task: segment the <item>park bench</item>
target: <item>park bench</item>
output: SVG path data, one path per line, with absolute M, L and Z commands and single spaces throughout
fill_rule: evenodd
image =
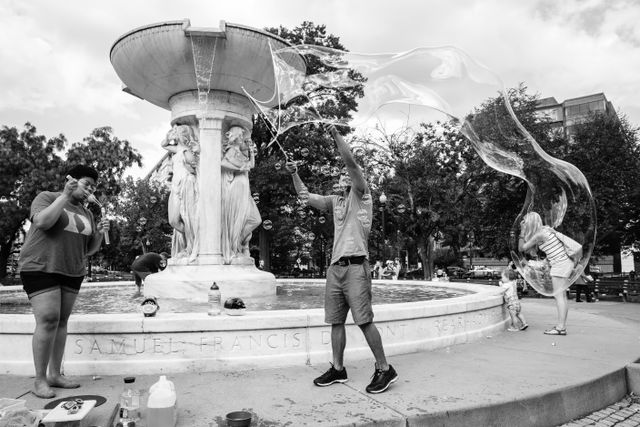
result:
M 598 301 L 600 295 L 617 295 L 625 302 L 632 300 L 636 300 L 640 295 L 640 282 L 635 280 L 623 279 L 596 279 L 593 288 L 595 301 Z

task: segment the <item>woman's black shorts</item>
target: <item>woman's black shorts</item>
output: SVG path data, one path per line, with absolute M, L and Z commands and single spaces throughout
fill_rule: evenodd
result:
M 84 276 L 77 277 L 73 277 L 55 273 L 37 272 L 21 272 L 20 275 L 22 282 L 24 291 L 27 293 L 29 299 L 36 295 L 56 289 L 60 289 L 65 292 L 78 293 L 82 283 Z

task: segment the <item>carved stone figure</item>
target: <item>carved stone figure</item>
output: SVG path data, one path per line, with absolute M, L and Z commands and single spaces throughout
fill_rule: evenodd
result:
M 197 234 L 198 215 L 197 211 L 198 193 L 197 183 L 199 143 L 191 126 L 187 125 L 174 125 L 160 145 L 172 154 L 173 174 L 171 184 L 171 190 L 168 203 L 168 217 L 170 225 L 174 228 L 172 243 L 172 257 L 177 259 L 187 257 L 191 261 L 195 259 L 198 249 Z
M 256 204 L 251 195 L 248 173 L 250 169 L 254 167 L 255 161 L 251 139 L 248 131 L 240 126 L 232 126 L 225 135 L 226 139 L 223 148 L 221 167 L 222 188 L 221 192 L 222 206 L 222 217 L 221 226 L 222 230 L 221 247 L 225 264 L 231 264 L 234 257 L 249 257 L 249 243 L 252 232 L 262 221 Z

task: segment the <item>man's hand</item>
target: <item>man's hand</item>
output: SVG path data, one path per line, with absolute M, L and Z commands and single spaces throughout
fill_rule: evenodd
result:
M 285 169 L 291 174 L 297 173 L 297 163 L 293 161 L 290 161 L 285 163 Z

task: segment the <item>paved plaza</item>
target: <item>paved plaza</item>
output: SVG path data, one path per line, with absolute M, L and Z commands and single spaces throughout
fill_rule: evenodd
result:
M 512 333 L 506 331 L 473 343 L 458 345 L 433 351 L 390 357 L 401 378 L 385 394 L 369 395 L 364 390 L 373 372 L 373 361 L 346 362 L 350 382 L 323 388 L 314 387 L 312 380 L 330 365 L 298 366 L 274 369 L 166 375 L 176 384 L 179 403 L 179 426 L 192 427 L 225 426 L 225 413 L 245 409 L 253 414 L 252 426 L 364 426 L 371 425 L 404 426 L 551 426 L 563 425 L 639 426 L 638 400 L 629 391 L 640 382 L 639 365 L 632 365 L 640 359 L 640 304 L 606 300 L 591 304 L 571 302 L 567 336 L 547 336 L 541 333 L 555 320 L 555 306 L 552 299 L 525 298 L 522 308 L 530 325 L 528 331 Z M 107 398 L 107 403 L 93 410 L 81 426 L 107 426 L 115 408 L 122 385 L 122 377 L 137 373 L 124 371 L 121 376 L 81 377 L 82 389 L 59 391 L 59 397 L 83 394 L 97 394 Z M 30 395 L 31 377 L 1 376 L 2 396 L 26 399 L 29 409 L 41 409 L 47 402 Z M 138 376 L 136 382 L 140 388 L 146 389 L 157 380 L 157 376 Z M 627 371 L 635 371 L 635 379 L 627 379 Z

